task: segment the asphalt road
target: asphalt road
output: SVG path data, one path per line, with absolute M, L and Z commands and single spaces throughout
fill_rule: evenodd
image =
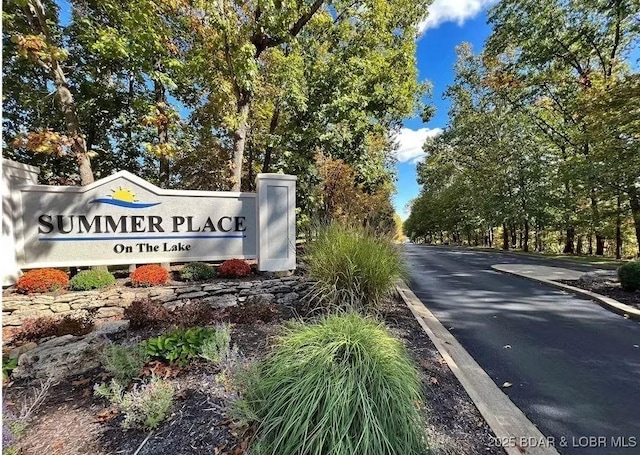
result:
M 562 454 L 597 455 L 623 455 L 640 454 L 640 324 L 610 312 L 590 301 L 535 282 L 493 271 L 489 266 L 500 263 L 536 264 L 588 270 L 593 268 L 581 265 L 571 266 L 556 261 L 444 247 L 432 247 L 408 244 L 405 249 L 410 275 L 410 287 L 421 300 L 450 331 L 500 387 L 506 382 L 513 383 L 512 387 L 503 389 L 511 399 L 544 434 L 554 438 L 555 447 Z

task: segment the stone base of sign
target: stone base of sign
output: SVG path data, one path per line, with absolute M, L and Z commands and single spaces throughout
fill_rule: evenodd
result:
M 308 292 L 310 284 L 305 278 L 298 276 L 290 276 L 281 278 L 249 281 L 232 280 L 182 284 L 173 286 L 146 288 L 113 287 L 100 291 L 70 292 L 59 295 L 25 295 L 5 294 L 2 299 L 2 326 L 20 326 L 24 320 L 36 317 L 73 314 L 83 310 L 94 310 L 99 321 L 122 315 L 126 307 L 136 300 L 149 299 L 164 303 L 169 309 L 193 300 L 204 301 L 217 308 L 234 306 L 244 302 L 251 298 L 257 298 L 278 303 L 290 303 L 304 297 Z

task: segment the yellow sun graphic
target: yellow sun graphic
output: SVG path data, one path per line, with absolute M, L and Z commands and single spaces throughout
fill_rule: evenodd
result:
M 130 202 L 136 202 L 135 195 L 132 191 L 127 189 L 123 189 L 122 187 L 117 188 L 119 189 L 112 190 L 112 199 L 121 201 Z

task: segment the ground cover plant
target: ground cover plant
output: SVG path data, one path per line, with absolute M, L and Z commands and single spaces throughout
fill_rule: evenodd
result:
M 183 267 L 180 271 L 180 278 L 185 281 L 200 281 L 210 279 L 215 277 L 215 270 L 210 266 L 206 264 L 198 262 L 191 262 Z
M 166 334 L 151 338 L 142 343 L 147 353 L 150 357 L 156 358 L 171 363 L 176 363 L 183 366 L 196 359 L 202 354 L 203 345 L 211 340 L 215 343 L 221 342 L 225 337 L 218 335 L 216 340 L 216 328 L 193 327 L 188 329 L 178 329 Z M 207 352 L 211 353 L 210 345 Z
M 299 454 L 332 455 L 384 454 L 395 455 L 426 454 L 427 450 L 424 430 L 425 426 L 419 405 L 422 401 L 419 377 L 401 342 L 393 337 L 376 321 L 353 314 L 332 315 L 313 325 L 297 324 L 276 341 L 273 352 L 258 366 L 255 380 L 245 393 L 246 403 L 259 419 L 255 453 L 287 455 Z
M 69 283 L 69 279 L 67 273 L 57 269 L 47 268 L 42 269 L 35 269 L 27 272 L 19 278 L 16 286 L 19 292 L 27 294 L 49 292 L 65 288 Z
M 111 374 L 115 380 L 122 384 L 127 385 L 135 378 L 139 376 L 144 366 L 149 361 L 149 356 L 144 346 L 136 344 L 134 345 L 121 345 L 114 343 L 109 343 L 104 348 L 102 352 L 102 365 L 106 372 Z
M 128 391 L 119 383 L 113 379 L 109 387 L 103 384 L 95 389 L 96 395 L 106 398 L 125 416 L 121 426 L 126 429 L 133 428 L 144 430 L 154 430 L 165 419 L 173 402 L 174 390 L 172 385 L 154 376 L 148 383 L 137 383 Z
M 218 275 L 221 277 L 225 277 L 236 278 L 248 276 L 251 272 L 251 266 L 245 261 L 241 259 L 231 259 L 224 261 L 218 269 Z
M 640 260 L 637 260 L 626 263 L 618 268 L 618 276 L 621 285 L 624 290 L 629 291 L 636 291 L 640 290 Z
M 332 223 L 321 230 L 316 240 L 308 245 L 306 259 L 309 275 L 314 281 L 311 296 L 322 305 L 337 308 L 346 307 L 368 311 L 377 309 L 385 298 L 389 296 L 397 279 L 404 274 L 403 262 L 398 247 L 386 237 L 378 236 L 364 229 L 347 227 Z
M 131 284 L 135 287 L 147 287 L 165 284 L 169 281 L 169 274 L 167 270 L 161 266 L 156 264 L 149 264 L 137 268 L 130 274 Z
M 108 270 L 96 269 L 85 270 L 78 273 L 78 274 L 71 278 L 69 285 L 70 289 L 76 291 L 83 291 L 102 288 L 115 283 L 115 277 Z

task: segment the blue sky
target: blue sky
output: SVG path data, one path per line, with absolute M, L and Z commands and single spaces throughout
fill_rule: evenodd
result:
M 443 99 L 443 94 L 449 84 L 453 82 L 453 67 L 455 60 L 455 47 L 463 42 L 471 43 L 475 51 L 480 51 L 491 31 L 490 26 L 486 24 L 486 9 L 495 1 L 491 0 L 435 0 L 429 10 L 429 16 L 422 26 L 424 31 L 417 44 L 417 58 L 420 80 L 429 79 L 434 85 L 432 102 L 438 108 L 435 117 L 428 123 L 424 124 L 419 118 L 407 119 L 397 139 L 399 146 L 397 156 L 398 179 L 396 183 L 397 193 L 394 199 L 394 207 L 404 220 L 409 214 L 404 208 L 410 200 L 418 195 L 419 187 L 416 181 L 416 162 L 423 157 L 421 149 L 425 139 L 438 133 L 447 125 L 449 102 Z

